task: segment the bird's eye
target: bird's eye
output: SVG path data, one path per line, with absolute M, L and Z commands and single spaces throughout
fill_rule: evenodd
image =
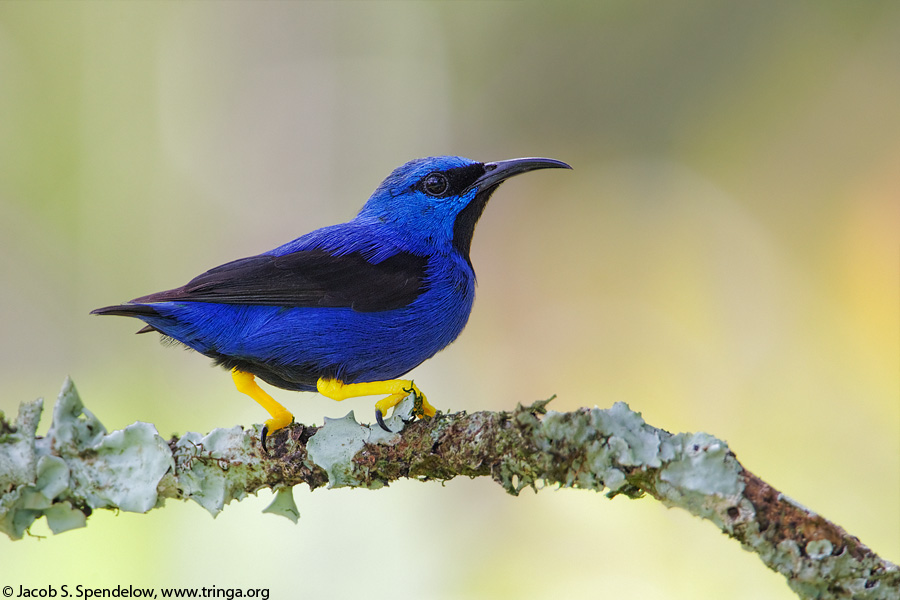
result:
M 440 196 L 448 190 L 449 186 L 449 180 L 444 174 L 436 172 L 428 175 L 423 179 L 422 184 L 423 190 L 428 194 L 432 196 Z

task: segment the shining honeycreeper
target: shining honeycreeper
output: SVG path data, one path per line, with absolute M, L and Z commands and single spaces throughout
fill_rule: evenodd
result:
M 376 404 L 376 419 L 383 428 L 383 415 L 411 392 L 421 399 L 422 414 L 433 417 L 435 410 L 411 381 L 397 379 L 457 339 L 467 322 L 474 300 L 475 276 L 469 254 L 475 226 L 493 192 L 508 177 L 542 168 L 572 168 L 564 162 L 545 158 L 525 158 L 483 163 L 459 157 L 445 156 L 413 160 L 395 170 L 378 187 L 355 218 L 348 222 L 318 229 L 266 253 L 229 262 L 201 274 L 182 287 L 137 298 L 128 303 L 96 309 L 92 314 L 134 316 L 147 324 L 139 333 L 155 331 L 213 359 L 215 363 L 231 370 L 236 387 L 262 405 L 271 415 L 263 427 L 261 441 L 264 450 L 267 435 L 290 424 L 294 416 L 257 385 L 255 377 L 286 390 L 317 391 L 335 400 L 368 395 L 388 395 Z

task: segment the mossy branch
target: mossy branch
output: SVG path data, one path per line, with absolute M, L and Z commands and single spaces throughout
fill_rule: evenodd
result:
M 704 433 L 673 434 L 648 425 L 622 402 L 609 409 L 582 409 L 565 414 L 546 410 L 547 400 L 508 412 L 455 413 L 403 424 L 413 410 L 414 397 L 405 400 L 388 423 L 394 434 L 357 423 L 351 413 L 343 419 L 328 419 L 322 428 L 295 424 L 271 437 L 269 454 L 262 452 L 257 429 L 217 429 L 205 436 L 193 432 L 165 441 L 151 424 L 137 423 L 111 433 L 83 406 L 72 383 L 67 380 L 54 407 L 53 423 L 46 437 L 35 436 L 43 401 L 22 404 L 15 424 L 0 420 L 0 529 L 12 539 L 21 538 L 34 521 L 44 515 L 54 533 L 85 525 L 91 511 L 101 508 L 143 512 L 163 505 L 166 499 L 192 499 L 215 515 L 228 503 L 267 487 L 279 492 L 268 510 L 296 520 L 298 514 L 290 490 L 293 485 L 378 488 L 398 479 L 445 480 L 458 476 L 489 476 L 514 496 L 527 487 L 537 490 L 548 485 L 579 488 L 636 498 L 646 495 L 710 521 L 788 579 L 789 586 L 802 598 L 900 599 L 900 571 L 836 525 L 792 501 L 741 466 L 725 442 Z

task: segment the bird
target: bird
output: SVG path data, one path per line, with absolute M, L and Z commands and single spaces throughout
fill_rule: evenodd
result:
M 180 287 L 146 295 L 122 304 L 95 309 L 92 314 L 134 317 L 146 323 L 137 333 L 156 332 L 212 359 L 214 364 L 230 370 L 236 388 L 259 403 L 269 414 L 259 437 L 265 452 L 267 437 L 293 423 L 293 415 L 257 384 L 257 378 L 275 387 L 295 391 L 316 391 L 335 400 L 372 395 L 386 396 L 375 404 L 377 423 L 386 430 L 383 415 L 407 396 L 415 393 L 417 416 L 434 416 L 436 411 L 412 380 L 400 378 L 454 341 L 462 333 L 473 307 L 476 279 L 470 252 L 475 227 L 494 191 L 508 178 L 534 170 L 572 167 L 556 159 L 529 157 L 483 163 L 454 155 L 415 159 L 395 169 L 374 191 L 354 218 L 344 223 L 322 227 L 262 254 L 234 260 L 208 270 Z

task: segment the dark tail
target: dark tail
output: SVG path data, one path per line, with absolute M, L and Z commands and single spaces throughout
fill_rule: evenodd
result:
M 125 304 L 121 305 L 117 305 L 100 308 L 94 310 L 89 314 L 126 316 L 139 318 L 149 316 L 160 316 L 158 312 L 151 306 L 146 305 Z M 158 330 L 150 325 L 146 325 L 136 333 L 146 333 Z
M 159 316 L 159 314 L 152 306 L 146 305 L 124 304 L 120 305 L 116 305 L 95 309 L 89 314 L 106 315 L 113 315 L 134 317 L 151 316 Z

